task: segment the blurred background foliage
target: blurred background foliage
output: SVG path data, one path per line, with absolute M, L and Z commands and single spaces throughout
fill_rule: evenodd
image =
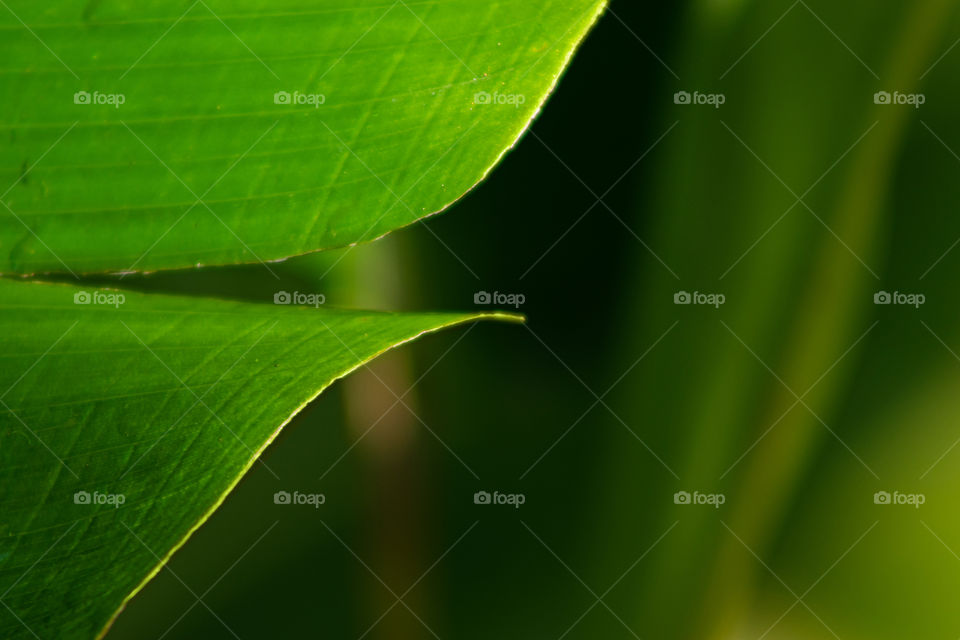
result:
M 277 266 L 281 284 L 259 265 L 126 277 L 122 286 L 270 301 L 276 289 L 324 292 L 332 305 L 392 309 L 469 309 L 479 290 L 525 294 L 529 327 L 485 325 L 435 336 L 394 353 L 338 384 L 297 418 L 265 455 L 281 481 L 256 466 L 222 507 L 130 605 L 108 638 L 229 638 L 300 637 L 439 638 L 826 638 L 859 639 L 960 637 L 960 518 L 958 514 L 960 339 L 957 296 L 960 181 L 960 96 L 952 86 L 960 69 L 960 15 L 950 1 L 715 0 L 669 3 L 613 1 L 533 128 L 490 178 L 447 213 L 352 250 L 294 258 Z M 277 490 L 325 493 L 320 510 L 273 504 Z M 476 490 L 525 494 L 520 509 L 473 504 Z M 672 495 L 679 490 L 725 494 L 722 507 L 676 505 Z M 679 290 L 725 294 L 722 308 L 674 305 Z M 880 290 L 925 294 L 923 307 L 873 304 Z M 724 94 L 721 108 L 674 104 L 676 91 Z M 922 107 L 875 105 L 877 91 L 925 94 Z M 924 494 L 922 507 L 874 504 L 876 491 Z

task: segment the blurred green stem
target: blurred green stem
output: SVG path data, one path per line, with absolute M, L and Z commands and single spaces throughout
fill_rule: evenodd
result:
M 881 288 L 860 264 L 851 266 L 851 251 L 874 267 L 882 235 L 884 198 L 911 110 L 876 106 L 864 126 L 878 119 L 883 108 L 883 120 L 855 152 L 854 162 L 829 225 L 850 249 L 831 234 L 824 233 L 812 274 L 785 345 L 789 345 L 779 374 L 785 381 L 816 381 L 870 326 L 863 321 L 875 285 Z M 741 539 L 760 555 L 770 546 L 785 510 L 820 441 L 829 435 L 827 429 L 802 406 L 832 407 L 843 385 L 817 385 L 800 401 L 781 384 L 769 406 L 767 424 L 773 424 L 782 414 L 788 413 L 766 437 L 762 453 L 748 457 L 727 525 L 734 534 L 723 536 L 703 599 L 701 630 L 695 637 L 719 640 L 734 637 L 746 617 L 751 600 L 751 578 L 759 564 L 744 547 Z M 931 63 L 933 50 L 954 3 L 949 0 L 924 0 L 912 4 L 910 14 L 882 76 L 884 85 L 908 93 Z M 802 395 L 806 388 L 792 390 Z

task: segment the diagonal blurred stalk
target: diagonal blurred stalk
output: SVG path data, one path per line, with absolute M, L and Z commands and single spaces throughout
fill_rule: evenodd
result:
M 849 348 L 864 331 L 864 316 L 876 283 L 864 269 L 850 266 L 850 252 L 835 238 L 825 233 L 796 316 L 785 341 L 788 347 L 781 370 L 783 379 L 816 382 L 828 366 Z M 770 402 L 764 423 L 771 424 L 786 412 L 790 412 L 766 438 L 761 455 L 749 456 L 737 482 L 736 499 L 727 523 L 732 531 L 749 543 L 753 551 L 761 554 L 770 544 L 801 478 L 807 473 L 818 442 L 829 436 L 825 425 L 798 404 L 796 396 L 781 385 Z M 885 224 L 884 205 L 910 113 L 903 109 L 880 111 L 884 106 L 876 106 L 866 121 L 884 121 L 856 150 L 830 225 L 867 264 L 876 264 Z M 723 537 L 703 600 L 700 639 L 721 640 L 733 637 L 747 613 L 751 597 L 749 566 L 755 566 L 754 559 L 744 552 L 742 542 L 732 535 Z M 907 94 L 916 88 L 917 80 L 933 61 L 946 18 L 955 4 L 948 0 L 929 0 L 912 4 L 911 11 L 891 53 L 883 80 Z M 809 406 L 833 408 L 846 384 L 815 385 L 802 401 Z
M 793 395 L 813 390 L 802 400 L 830 424 L 831 409 L 844 389 L 857 349 L 843 357 L 870 325 L 864 316 L 880 283 L 871 274 L 883 261 L 886 190 L 912 109 L 873 106 L 872 93 L 882 89 L 909 92 L 939 53 L 940 32 L 954 4 L 946 0 L 922 0 L 883 13 L 864 0 L 833 9 L 828 19 L 867 60 L 884 59 L 880 83 L 853 50 L 820 20 L 816 3 L 788 3 L 698 4 L 681 73 L 683 89 L 707 91 L 718 84 L 729 97 L 724 111 L 685 109 L 669 154 L 653 172 L 652 216 L 642 234 L 683 279 L 675 281 L 644 256 L 642 305 L 625 314 L 624 334 L 631 353 L 641 353 L 677 318 L 679 328 L 644 360 L 620 397 L 625 419 L 677 470 L 678 483 L 642 453 L 615 446 L 601 485 L 622 488 L 609 496 L 600 528 L 604 551 L 596 567 L 607 581 L 674 523 L 679 522 L 636 571 L 634 626 L 641 637 L 716 639 L 735 637 L 749 615 L 753 583 L 763 567 L 751 551 L 762 557 L 769 551 L 796 490 L 828 432 Z M 826 230 L 801 204 L 735 268 L 723 270 L 791 204 L 783 190 L 818 185 L 804 200 L 832 231 Z M 674 291 L 721 288 L 729 303 L 715 314 L 670 304 Z M 679 490 L 724 491 L 729 501 L 723 510 L 673 506 L 670 494 Z M 731 464 L 779 419 L 779 423 L 731 470 Z M 636 517 L 630 518 L 619 502 L 629 495 Z M 772 34 L 755 49 L 748 46 L 769 28 Z M 803 85 L 817 87 L 823 95 L 799 94 Z M 819 185 L 825 168 L 835 170 Z M 770 47 L 783 47 L 772 57 Z

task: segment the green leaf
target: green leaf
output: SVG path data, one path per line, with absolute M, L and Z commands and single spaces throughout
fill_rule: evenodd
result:
M 103 290 L 84 292 L 73 286 L 0 280 L 0 591 L 0 638 L 90 638 L 105 627 L 128 597 L 142 586 L 220 503 L 288 421 L 328 385 L 388 349 L 435 330 L 484 317 L 517 320 L 517 316 L 464 314 L 392 314 L 285 305 L 243 303 Z
M 535 117 L 576 47 L 601 11 L 604 0 L 438 0 L 432 1 L 344 0 L 198 0 L 192 3 L 7 0 L 0 12 L 0 139 L 0 268 L 0 272 L 156 270 L 196 265 L 264 261 L 371 240 L 449 206 L 485 176 Z

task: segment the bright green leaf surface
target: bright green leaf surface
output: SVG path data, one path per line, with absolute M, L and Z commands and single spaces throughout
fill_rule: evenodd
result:
M 0 272 L 151 270 L 205 264 L 266 261 L 372 239 L 446 207 L 477 183 L 516 140 L 542 104 L 573 51 L 602 9 L 603 0 L 408 0 L 241 0 L 198 0 L 192 3 L 8 0 L 0 11 Z
M 330 383 L 389 348 L 439 328 L 479 318 L 473 314 L 390 314 L 124 293 L 124 303 L 112 307 L 103 296 L 119 293 L 102 291 L 90 304 L 75 304 L 76 287 L 0 280 L 0 602 L 6 609 L 0 617 L 0 638 L 90 638 L 102 629 L 127 596 L 207 517 L 278 433 L 281 426 Z M 123 505 L 101 504 L 94 504 L 102 495 L 123 495 Z M 76 492 L 88 492 L 90 504 L 77 503 Z

